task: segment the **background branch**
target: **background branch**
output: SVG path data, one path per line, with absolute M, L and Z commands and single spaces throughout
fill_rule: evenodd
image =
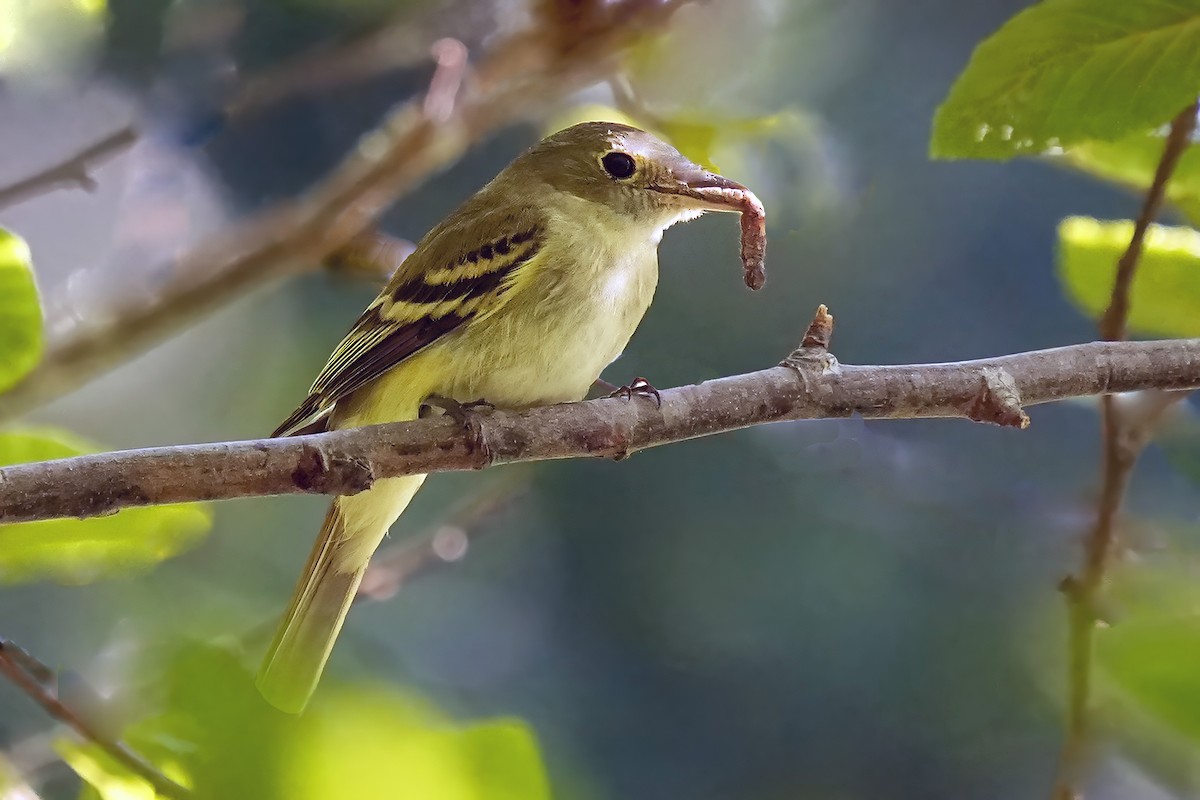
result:
M 138 134 L 135 128 L 131 125 L 112 133 L 85 147 L 61 162 L 0 189 L 0 208 L 17 204 L 35 196 L 53 191 L 65 186 L 73 186 L 92 192 L 97 186 L 90 172 L 97 166 L 127 149 L 137 140 Z
M 1066 578 L 1062 585 L 1068 608 L 1068 686 L 1067 731 L 1053 792 L 1054 800 L 1073 800 L 1082 796 L 1080 786 L 1089 736 L 1093 649 L 1099 601 L 1117 535 L 1117 520 L 1134 466 L 1164 412 L 1186 395 L 1179 393 L 1151 398 L 1136 419 L 1124 420 L 1116 398 L 1107 392 L 1101 399 L 1102 441 L 1102 479 L 1095 523 L 1086 540 L 1083 565 L 1079 575 Z M 1151 184 L 1144 199 L 1128 248 L 1119 259 L 1110 302 L 1099 324 L 1100 336 L 1109 341 L 1125 339 L 1132 283 L 1143 249 L 1146 233 L 1162 207 L 1168 183 L 1196 128 L 1200 103 L 1192 103 L 1173 120 Z
M 1200 387 L 1200 339 L 1155 342 L 1091 343 L 974 361 L 904 366 L 841 366 L 821 346 L 798 350 L 778 367 L 661 392 L 662 405 L 615 398 L 470 417 L 468 426 L 444 417 L 298 437 L 143 449 L 0 468 L 0 523 L 107 514 L 127 507 L 173 502 L 292 493 L 354 494 L 382 477 L 443 471 L 470 470 L 513 462 L 592 456 L 620 459 L 642 449 L 774 421 L 839 417 L 894 418 L 958 417 L 1022 427 L 1026 421 L 1021 406 L 1068 398 L 1151 388 L 1176 390 Z
M 102 726 L 87 718 L 62 700 L 53 686 L 58 681 L 54 671 L 20 647 L 7 640 L 0 639 L 0 673 L 43 708 L 50 716 L 68 726 L 85 739 L 98 746 L 119 763 L 147 781 L 161 797 L 180 799 L 190 797 L 190 792 L 161 773 L 150 763 L 104 731 Z
M 530 116 L 616 70 L 620 53 L 640 36 L 661 26 L 686 0 L 625 0 L 609 4 L 585 25 L 567 25 L 549 16 L 538 18 L 541 24 L 499 41 L 467 77 L 461 91 L 447 104 L 445 70 L 460 72 L 463 64 L 453 59 L 442 60 L 443 70 L 431 80 L 432 95 L 400 104 L 327 177 L 295 201 L 276 206 L 239 225 L 210 245 L 205 245 L 160 268 L 147 282 L 165 288 L 151 300 L 133 295 L 128 304 L 96 316 L 103 321 L 51 326 L 43 363 L 0 399 L 0 418 L 20 413 L 78 386 L 107 369 L 158 343 L 236 298 L 265 283 L 309 269 L 364 231 L 396 198 L 455 161 L 472 144 L 503 125 Z

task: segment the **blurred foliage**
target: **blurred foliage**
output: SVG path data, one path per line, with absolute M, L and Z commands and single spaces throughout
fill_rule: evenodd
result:
M 1157 564 L 1122 568 L 1109 596 L 1117 611 L 1116 625 L 1102 628 L 1097 637 L 1096 663 L 1105 675 L 1136 707 L 1200 746 L 1200 585 L 1195 565 L 1179 567 Z
M 283 714 L 268 706 L 254 691 L 252 679 L 232 653 L 210 646 L 190 645 L 181 647 L 156 677 L 166 674 L 167 698 L 162 712 L 138 723 L 125 733 L 128 742 L 156 763 L 166 775 L 193 789 L 198 799 L 252 797 L 258 800 L 326 800 L 333 797 L 376 800 L 549 800 L 548 783 L 535 740 L 525 723 L 505 718 L 459 727 L 427 701 L 415 695 L 380 686 L 349 689 L 325 686 L 315 705 L 300 719 Z M 149 785 L 94 746 L 63 743 L 58 746 L 74 769 L 90 784 L 80 800 L 146 800 L 154 795 Z
M 105 20 L 107 0 L 0 0 L 0 70 L 10 75 L 19 73 L 23 79 L 41 82 L 59 77 L 77 67 L 87 59 L 100 39 Z
M 30 252 L 24 240 L 0 227 L 0 392 L 7 390 L 37 364 L 42 350 L 42 321 L 39 299 L 33 276 Z
M 180 504 L 128 509 L 113 515 L 88 519 L 60 519 L 0 525 L 0 583 L 50 579 L 73 584 L 129 574 L 146 568 L 196 545 L 211 525 L 211 513 L 202 504 Z M 70 457 L 102 449 L 62 430 L 46 427 L 0 430 L 0 466 Z
M 1147 233 L 1143 250 L 1131 289 L 1131 308 L 1128 322 L 1132 330 L 1147 334 L 1185 337 L 1200 336 L 1200 232 L 1187 228 L 1152 225 Z M 1105 222 L 1083 217 L 1065 219 L 1059 226 L 1058 266 L 1060 278 L 1071 300 L 1092 317 L 1101 314 L 1109 303 L 1118 260 L 1128 247 L 1134 226 L 1131 221 Z
M 1050 147 L 1072 145 L 1089 139 L 1114 140 L 1164 124 L 1197 98 L 1200 81 L 1200 4 L 1193 2 L 1130 2 L 1126 0 L 1046 0 L 1014 16 L 1000 30 L 979 45 L 935 116 L 930 151 L 935 158 L 1003 158 L 1040 153 Z
M 1200 487 L 1200 415 L 1190 404 L 1180 404 L 1176 412 L 1166 419 L 1157 432 L 1156 441 L 1174 468 L 1181 474 Z

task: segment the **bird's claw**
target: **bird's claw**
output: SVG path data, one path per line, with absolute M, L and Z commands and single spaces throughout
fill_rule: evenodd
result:
M 660 392 L 643 377 L 637 377 L 629 384 L 615 389 L 608 397 L 620 397 L 626 399 L 630 399 L 635 395 L 647 398 L 652 398 L 655 402 L 657 408 L 661 408 L 662 400 Z
M 427 408 L 436 408 L 441 410 L 444 415 L 454 420 L 467 429 L 475 428 L 478 420 L 474 419 L 481 413 L 487 413 L 495 410 L 495 405 L 483 398 L 467 402 L 460 402 L 451 398 L 435 395 L 427 398 L 422 405 L 422 417 L 428 416 L 424 413 Z

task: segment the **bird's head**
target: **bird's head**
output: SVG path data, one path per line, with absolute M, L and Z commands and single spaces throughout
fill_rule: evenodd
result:
M 514 174 L 530 178 L 558 199 L 549 201 L 556 204 L 567 198 L 587 201 L 580 206 L 602 209 L 659 230 L 677 221 L 693 218 L 707 211 L 745 211 L 749 201 L 761 208 L 753 194 L 743 185 L 706 170 L 688 159 L 673 147 L 647 132 L 627 125 L 610 122 L 584 122 L 554 133 L 529 150 L 514 162 Z

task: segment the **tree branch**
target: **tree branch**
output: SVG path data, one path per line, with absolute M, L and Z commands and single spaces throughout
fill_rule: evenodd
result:
M 160 796 L 180 800 L 191 796 L 191 792 L 164 775 L 141 756 L 105 732 L 102 726 L 87 718 L 62 700 L 52 686 L 58 681 L 54 671 L 23 649 L 9 641 L 0 638 L 0 673 L 43 708 L 50 716 L 68 726 L 85 739 L 97 745 L 116 761 L 148 782 Z
M 1092 659 L 1099 601 L 1117 535 L 1117 520 L 1133 469 L 1163 412 L 1185 395 L 1151 397 L 1138 419 L 1124 419 L 1115 397 L 1107 392 L 1101 399 L 1102 441 L 1102 480 L 1095 523 L 1085 543 L 1084 564 L 1078 576 L 1069 576 L 1060 584 L 1068 607 L 1068 676 L 1067 731 L 1052 795 L 1055 800 L 1076 800 L 1082 797 L 1080 788 L 1090 729 L 1089 712 L 1092 681 Z M 1132 283 L 1143 250 L 1145 235 L 1163 205 L 1168 182 L 1196 130 L 1200 101 L 1184 109 L 1172 122 L 1151 186 L 1147 191 L 1128 247 L 1119 259 L 1110 302 L 1098 325 L 1103 339 L 1116 342 L 1126 337 Z
M 446 110 L 446 71 L 461 72 L 462 63 L 448 58 L 431 83 L 432 94 L 400 105 L 321 182 L 297 200 L 274 207 L 236 227 L 215 241 L 160 267 L 146 283 L 164 288 L 150 300 L 134 292 L 124 306 L 105 310 L 90 321 L 50 326 L 46 352 L 41 364 L 0 399 L 0 418 L 15 415 L 69 390 L 168 337 L 260 285 L 308 269 L 364 231 L 396 198 L 455 161 L 471 145 L 500 127 L 529 116 L 613 72 L 624 49 L 647 31 L 659 28 L 686 0 L 620 0 L 604 4 L 589 16 L 586 26 L 564 26 L 547 17 L 534 27 L 501 40 L 465 78 L 462 90 Z
M 820 346 L 797 350 L 778 367 L 661 392 L 661 409 L 637 399 L 610 398 L 510 412 L 470 415 L 467 426 L 444 417 L 288 438 L 150 448 L 0 468 L 0 523 L 109 514 L 128 507 L 175 502 L 295 493 L 354 494 L 385 477 L 444 471 L 463 471 L 516 462 L 583 457 L 622 458 L 643 449 L 775 421 L 839 417 L 894 418 L 958 417 L 1022 427 L 1027 421 L 1020 407 L 1068 398 L 1151 388 L 1174 390 L 1200 388 L 1200 339 L 1160 342 L 1092 343 L 959 363 L 892 366 L 842 366 Z
M 17 204 L 37 195 L 53 191 L 63 186 L 75 186 L 89 192 L 96 188 L 96 183 L 90 174 L 92 169 L 130 147 L 137 139 L 137 130 L 131 125 L 112 133 L 89 145 L 61 162 L 0 189 L 0 208 Z

